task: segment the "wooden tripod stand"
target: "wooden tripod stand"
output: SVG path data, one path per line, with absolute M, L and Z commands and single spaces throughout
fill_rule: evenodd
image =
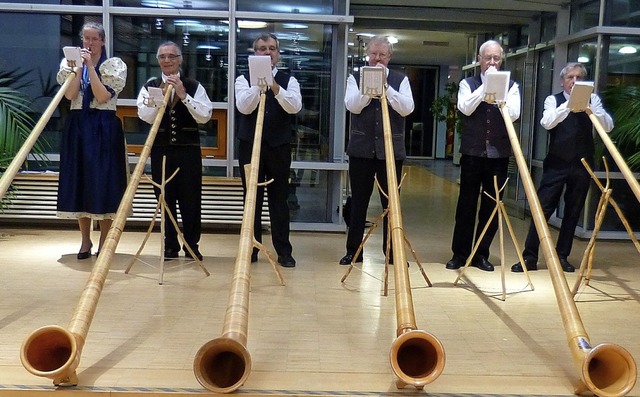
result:
M 518 258 L 523 267 L 524 272 L 527 278 L 527 284 L 525 287 L 531 286 L 531 290 L 535 290 L 528 273 L 521 251 L 520 246 L 514 232 L 507 213 L 506 208 L 503 202 L 500 198 L 500 193 L 506 186 L 508 178 L 500 189 L 497 183 L 497 178 L 494 174 L 494 180 L 495 198 L 485 191 L 484 194 L 491 198 L 496 204 L 494 209 L 480 235 L 475 243 L 471 253 L 467 259 L 465 265 L 461 270 L 458 276 L 453 283 L 456 286 L 467 268 L 471 263 L 474 256 L 484 236 L 496 214 L 498 214 L 498 219 L 501 265 L 501 277 L 502 293 L 501 300 L 506 300 L 506 271 L 504 249 L 504 239 L 503 220 L 506 225 L 514 245 L 517 252 Z
M 166 219 L 165 214 L 168 215 L 172 225 L 175 229 L 183 245 L 191 255 L 192 259 L 202 270 L 208 277 L 210 274 L 198 258 L 193 250 L 185 240 L 176 220 L 171 212 L 166 210 L 165 191 L 165 186 L 179 173 L 179 167 L 169 178 L 165 178 L 165 173 L 166 157 L 163 157 L 162 172 L 162 180 L 158 184 L 146 175 L 153 186 L 159 188 L 160 192 L 154 214 L 144 239 L 140 247 L 124 272 L 128 274 L 135 261 L 138 260 L 148 265 L 153 266 L 139 258 L 153 230 L 159 212 L 160 214 L 160 231 L 161 229 L 160 259 L 158 283 L 163 284 L 165 258 L 164 256 L 165 248 L 164 235 L 165 237 Z
M 598 178 L 588 164 L 585 159 L 581 159 L 583 165 L 601 192 L 601 196 L 595 214 L 595 222 L 592 234 L 584 253 L 580 266 L 577 278 L 572 291 L 574 297 L 582 284 L 587 285 L 589 284 L 593 261 L 596 239 L 602 225 L 608 205 L 614 209 L 625 228 L 639 253 L 640 251 L 640 244 L 637 239 L 627 220 L 615 200 L 611 197 L 612 191 L 609 185 L 609 170 L 606 158 L 603 157 L 603 162 L 606 174 L 606 183 L 604 187 Z
M 358 248 L 354 256 L 354 260 L 360 255 L 365 244 L 373 232 L 389 213 L 389 207 L 387 207 L 375 220 L 370 227 Z M 389 256 L 391 245 L 391 228 L 389 227 L 387 231 L 387 244 L 385 248 L 385 262 L 383 288 L 383 295 L 388 297 L 388 269 L 390 254 Z M 431 287 L 432 285 L 424 269 L 419 260 L 415 251 L 412 247 L 407 237 L 403 234 L 405 244 L 406 244 L 414 258 L 419 269 L 428 286 Z M 341 283 L 345 281 L 355 266 L 353 262 L 352 262 L 346 272 L 341 279 Z M 385 195 L 388 199 L 388 195 L 384 193 L 376 178 L 376 184 L 380 193 Z M 404 174 L 403 176 L 400 185 L 404 179 Z

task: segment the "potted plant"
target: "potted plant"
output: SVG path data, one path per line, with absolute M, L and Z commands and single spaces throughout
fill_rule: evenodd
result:
M 454 149 L 455 133 L 459 130 L 460 124 L 460 120 L 457 113 L 457 99 L 458 85 L 454 82 L 449 82 L 445 87 L 445 94 L 436 98 L 432 103 L 430 109 L 436 121 L 441 122 L 446 121 L 446 142 L 445 155 L 449 157 L 454 155 Z

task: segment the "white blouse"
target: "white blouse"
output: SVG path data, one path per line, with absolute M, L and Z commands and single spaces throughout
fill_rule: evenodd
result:
M 90 106 L 93 109 L 108 110 L 116 110 L 118 94 L 122 91 L 126 84 L 127 72 L 127 66 L 119 57 L 114 57 L 108 59 L 100 65 L 99 69 L 102 83 L 106 86 L 112 89 L 115 93 L 106 103 L 98 103 L 94 97 Z M 57 75 L 57 82 L 62 85 L 72 69 L 68 67 L 66 59 L 63 58 L 60 64 L 60 68 Z M 71 101 L 71 110 L 82 110 L 82 104 L 83 94 L 81 90 L 78 96 Z

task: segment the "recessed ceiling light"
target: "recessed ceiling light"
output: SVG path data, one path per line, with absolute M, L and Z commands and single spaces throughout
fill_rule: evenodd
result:
M 292 29 L 308 29 L 308 25 L 297 23 L 283 23 L 283 28 Z
M 637 50 L 635 47 L 631 46 L 622 46 L 624 47 L 620 48 L 618 52 L 622 54 L 633 54 L 637 52 Z

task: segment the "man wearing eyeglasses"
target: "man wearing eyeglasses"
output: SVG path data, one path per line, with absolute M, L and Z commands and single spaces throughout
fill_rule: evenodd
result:
M 299 84 L 296 78 L 277 68 L 280 57 L 279 41 L 275 35 L 268 33 L 263 33 L 254 40 L 253 47 L 255 54 L 270 57 L 273 77 L 272 84 L 267 90 L 266 95 L 258 176 L 259 183 L 274 179 L 266 185 L 273 246 L 278 256 L 277 260 L 280 266 L 289 268 L 296 267 L 296 262 L 292 254 L 293 249 L 290 239 L 290 214 L 287 199 L 289 195 L 289 181 L 291 161 L 291 142 L 294 115 L 302 110 L 302 98 Z M 238 122 L 237 137 L 239 141 L 238 156 L 241 178 L 246 195 L 246 177 L 243 166 L 251 162 L 253 143 L 261 93 L 259 86 L 249 84 L 249 76 L 239 75 L 235 81 L 235 96 Z M 261 218 L 265 185 L 258 185 L 254 221 L 254 237 L 258 242 L 262 242 L 262 233 Z M 258 261 L 258 251 L 255 247 L 251 256 L 251 262 Z
M 177 206 L 179 206 L 182 220 L 184 239 L 199 260 L 203 259 L 198 246 L 201 235 L 201 209 L 202 165 L 198 124 L 204 124 L 210 120 L 213 106 L 203 86 L 197 81 L 181 74 L 180 69 L 183 59 L 180 47 L 172 42 L 165 42 L 157 49 L 157 57 L 162 74 L 160 78 L 152 78 L 142 88 L 137 99 L 138 117 L 147 123 L 153 124 L 162 102 L 150 99 L 150 88 L 160 88 L 164 94 L 168 85 L 172 85 L 175 89 L 166 108 L 151 151 L 151 160 L 152 178 L 157 183 L 161 183 L 163 172 L 163 160 L 166 156 L 164 175 L 167 179 L 179 168 L 177 175 L 165 185 L 164 199 L 171 214 L 177 221 Z M 180 247 L 177 231 L 169 222 L 165 228 L 164 258 L 170 260 L 179 257 Z M 183 246 L 185 258 L 193 259 L 191 253 Z M 155 193 L 158 198 L 161 190 L 154 186 Z
M 363 240 L 367 211 L 376 178 L 382 190 L 379 194 L 382 208 L 388 208 L 387 185 L 387 169 L 385 157 L 384 136 L 381 99 L 360 94 L 360 74 L 357 72 L 348 77 L 344 103 L 351 116 L 351 122 L 347 154 L 349 158 L 349 176 L 351 191 L 351 208 L 346 245 L 346 253 L 339 261 L 340 266 L 363 262 L 363 253 L 354 256 Z M 406 75 L 399 71 L 387 68 L 394 48 L 386 36 L 373 36 L 367 45 L 368 66 L 383 67 L 390 122 L 397 180 L 399 183 L 406 152 L 404 136 L 405 130 L 405 118 L 413 111 L 415 106 L 409 81 Z M 383 219 L 383 238 L 382 251 L 386 254 L 387 240 L 388 216 Z M 393 255 L 390 246 L 389 263 L 393 265 Z
M 446 263 L 446 268 L 454 270 L 464 266 L 496 206 L 496 202 L 484 194 L 485 190 L 492 198 L 496 196 L 494 184 L 494 175 L 500 188 L 506 182 L 511 147 L 505 123 L 500 110 L 496 104 L 487 102 L 485 96 L 486 74 L 500 69 L 504 55 L 502 46 L 498 42 L 490 40 L 480 46 L 477 58 L 480 65 L 480 75 L 467 78 L 461 81 L 459 87 L 457 105 L 461 115 L 462 131 L 460 149 L 460 185 L 452 243 L 453 258 Z M 498 228 L 497 217 L 493 218 L 479 244 L 471 263 L 475 267 L 485 271 L 493 271 L 494 267 L 489 261 L 490 246 Z M 515 121 L 520 115 L 521 100 L 518 85 L 510 80 L 505 105 L 511 120 Z M 476 205 L 480 194 L 480 208 Z
M 566 65 L 560 72 L 560 81 L 563 91 L 549 96 L 545 99 L 543 116 L 540 123 L 549 133 L 550 138 L 547 155 L 544 160 L 542 177 L 537 192 L 542 210 L 547 222 L 558 206 L 562 195 L 565 208 L 556 244 L 556 250 L 561 267 L 566 272 L 574 272 L 575 268 L 568 260 L 572 247 L 574 234 L 590 187 L 591 178 L 581 161 L 583 157 L 593 170 L 595 149 L 591 121 L 585 112 L 574 112 L 567 106 L 571 91 L 576 81 L 584 80 L 588 74 L 583 64 L 574 62 Z M 528 271 L 537 271 L 538 254 L 540 242 L 534 222 L 532 220 L 526 239 L 523 254 L 524 263 Z M 606 112 L 598 95 L 591 93 L 589 108 L 597 118 L 606 132 L 610 132 L 614 126 L 612 117 Z M 523 264 L 519 262 L 511 267 L 512 272 L 524 272 Z

